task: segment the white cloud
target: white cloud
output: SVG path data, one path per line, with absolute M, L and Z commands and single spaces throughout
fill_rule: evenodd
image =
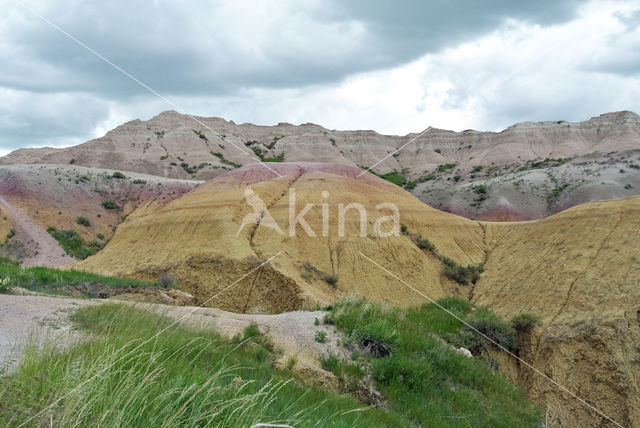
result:
M 415 53 L 422 39 L 414 32 L 424 26 L 419 18 L 407 25 L 408 33 L 397 36 L 381 9 L 373 19 L 345 13 L 325 2 L 237 2 L 200 3 L 195 6 L 158 1 L 150 5 L 133 1 L 125 17 L 120 2 L 95 4 L 75 1 L 61 10 L 56 3 L 40 1 L 33 7 L 54 17 L 58 23 L 178 104 L 182 112 L 262 124 L 314 122 L 335 129 L 373 129 L 382 133 L 405 134 L 427 128 L 498 130 L 522 120 L 581 120 L 608 111 L 627 109 L 640 111 L 640 1 L 593 1 L 582 5 L 572 19 L 540 24 L 533 18 L 487 20 L 497 24 L 471 39 L 453 31 L 450 39 L 467 41 L 436 46 L 425 38 L 421 57 Z M 0 70 L 0 150 L 17 145 L 70 145 L 104 134 L 107 130 L 134 118 L 147 119 L 172 106 L 144 90 L 72 42 L 16 9 L 10 9 L 0 27 L 0 61 L 7 65 Z M 404 45 L 411 45 L 414 51 L 401 53 Z

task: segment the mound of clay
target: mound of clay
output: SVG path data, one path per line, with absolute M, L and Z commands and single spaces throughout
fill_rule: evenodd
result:
M 518 223 L 487 223 L 473 221 L 430 208 L 405 191 L 381 179 L 352 167 L 310 163 L 245 166 L 208 182 L 156 211 L 139 215 L 121 225 L 106 249 L 76 266 L 99 273 L 154 279 L 166 272 L 176 275 L 181 286 L 201 303 L 237 312 L 283 312 L 318 303 L 327 304 L 339 296 L 357 295 L 405 306 L 425 303 L 419 295 L 369 261 L 365 255 L 433 299 L 454 294 L 468 295 L 475 304 L 487 304 L 507 318 L 525 310 L 541 317 L 541 326 L 522 338 L 521 356 L 625 426 L 640 419 L 640 369 L 638 305 L 640 298 L 640 197 L 586 204 L 542 220 Z M 605 420 L 533 372 L 506 360 L 504 366 L 556 420 L 565 425 L 601 426 Z M 431 252 L 416 247 L 416 234 L 430 239 L 439 254 L 463 264 L 485 262 L 485 272 L 475 286 L 460 287 L 442 275 L 443 265 Z M 295 192 L 294 218 L 309 203 L 316 204 L 303 215 L 315 238 L 298 222 L 293 237 L 289 230 L 291 192 Z M 390 230 L 392 210 L 385 203 L 394 205 L 409 233 L 388 237 L 379 236 Z M 361 227 L 359 211 L 350 208 L 344 216 L 344 234 L 339 229 L 339 205 L 360 204 L 368 219 Z M 255 204 L 256 196 L 265 204 L 262 208 Z M 337 284 L 331 284 L 330 275 L 338 277 Z M 261 268 L 263 260 L 275 257 Z

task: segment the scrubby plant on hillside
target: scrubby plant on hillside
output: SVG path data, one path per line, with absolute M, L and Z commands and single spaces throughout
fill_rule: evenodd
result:
M 116 171 L 111 175 L 112 178 L 119 179 L 125 179 L 126 177 L 122 172 Z
M 511 318 L 511 324 L 515 330 L 525 332 L 532 330 L 538 322 L 538 317 L 530 313 L 523 312 Z
M 447 257 L 440 257 L 445 266 L 443 272 L 447 277 L 462 285 L 469 285 L 469 283 L 476 283 L 484 271 L 484 263 L 474 264 L 470 264 L 466 266 L 460 265 L 453 260 Z
M 420 236 L 417 241 L 417 246 L 422 249 L 425 249 L 430 251 L 434 251 L 436 246 L 432 243 L 426 238 L 424 238 Z
M 94 254 L 103 248 L 104 244 L 96 241 L 85 241 L 74 229 L 62 230 L 58 230 L 55 226 L 50 226 L 46 231 L 56 239 L 67 254 L 75 258 L 82 260 Z
M 337 284 L 339 280 L 338 276 L 334 275 L 326 275 L 324 279 L 327 283 L 335 287 Z
M 169 318 L 126 305 L 105 304 L 82 308 L 72 315 L 74 325 L 87 333 L 84 340 L 65 350 L 53 344 L 41 351 L 36 347 L 29 348 L 23 364 L 12 374 L 2 379 L 0 425 L 49 426 L 52 420 L 55 426 L 206 426 L 247 427 L 262 423 L 296 426 L 335 426 L 339 427 L 406 426 L 410 423 L 405 417 L 383 409 L 367 408 L 350 396 L 336 394 L 299 381 L 288 372 L 272 367 L 276 354 L 266 337 L 254 326 L 248 327 L 238 341 L 228 340 L 210 329 L 182 326 Z
M 77 224 L 87 227 L 89 227 L 91 224 L 89 220 L 86 217 L 82 216 L 78 216 L 77 219 Z
M 389 408 L 407 417 L 415 426 L 452 426 L 451 415 L 465 415 L 464 426 L 541 426 L 541 413 L 526 397 L 521 389 L 496 372 L 480 358 L 469 358 L 457 353 L 454 347 L 469 337 L 464 323 L 433 303 L 403 310 L 365 300 L 342 300 L 333 305 L 327 320 L 346 334 L 346 340 L 360 349 L 360 357 L 366 361 L 366 365 L 383 395 Z M 509 349 L 515 348 L 515 334 L 510 325 L 485 308 L 473 309 L 467 300 L 450 297 L 439 300 L 438 304 Z M 347 362 L 336 356 L 327 355 L 322 365 L 332 372 Z M 480 335 L 479 342 L 463 342 L 475 347 L 484 346 Z
M 118 209 L 119 207 L 115 201 L 116 200 L 110 199 L 112 200 L 104 200 L 101 205 L 106 209 Z

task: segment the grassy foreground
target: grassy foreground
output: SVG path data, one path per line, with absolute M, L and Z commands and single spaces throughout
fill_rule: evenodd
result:
M 273 354 L 267 340 L 258 334 L 256 327 L 246 329 L 244 338 L 236 341 L 227 340 L 209 330 L 199 330 L 178 325 L 168 328 L 172 322 L 167 318 L 125 305 L 105 304 L 81 309 L 71 317 L 78 327 L 91 333 L 89 339 L 62 352 L 51 346 L 42 351 L 30 348 L 16 372 L 0 379 L 0 426 L 99 426 L 120 427 L 147 426 L 217 426 L 240 427 L 260 423 L 282 423 L 294 426 L 407 426 L 409 422 L 395 412 L 369 408 L 351 397 L 338 395 L 299 382 L 288 372 L 274 369 L 272 365 Z
M 482 356 L 469 358 L 455 352 L 453 346 L 471 344 L 476 354 L 482 351 L 485 341 L 465 327 L 463 323 L 433 304 L 402 310 L 362 300 L 346 300 L 333 306 L 325 322 L 333 323 L 346 334 L 347 340 L 365 350 L 368 355 L 365 359 L 354 354 L 352 361 L 338 361 L 334 355 L 322 363 L 349 383 L 358 372 L 354 366 L 368 370 L 386 399 L 390 408 L 419 426 L 494 427 L 543 427 L 540 411 L 527 399 L 522 390 L 491 369 Z M 486 308 L 473 309 L 465 299 L 443 298 L 438 303 L 495 340 L 513 348 L 517 346 L 513 328 Z
M 52 292 L 64 291 L 65 288 L 77 286 L 99 285 L 114 288 L 142 288 L 158 286 L 157 283 L 137 280 L 114 277 L 107 277 L 82 271 L 68 270 L 63 270 L 40 267 L 21 268 L 20 266 L 14 264 L 0 263 L 0 279 L 9 278 L 8 282 L 10 286 L 19 286 L 33 291 Z

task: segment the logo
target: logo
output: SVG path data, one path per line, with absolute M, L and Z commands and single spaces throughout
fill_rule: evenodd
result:
M 330 196 L 329 192 L 325 190 L 319 194 L 323 201 L 319 203 L 307 203 L 301 210 L 297 211 L 295 188 L 290 188 L 288 206 L 288 237 L 295 237 L 299 229 L 303 230 L 310 238 L 319 236 L 306 220 L 305 216 L 315 208 L 321 208 L 322 223 L 320 235 L 324 237 L 329 236 L 331 221 L 331 208 L 327 200 Z M 253 213 L 249 213 L 244 217 L 238 230 L 236 236 L 248 225 L 254 225 L 258 227 L 266 227 L 275 231 L 279 234 L 286 235 L 270 213 L 267 204 L 248 186 L 244 191 L 246 202 L 253 209 Z M 373 235 L 377 237 L 400 236 L 400 212 L 396 205 L 391 203 L 380 203 L 374 208 L 383 214 L 373 222 Z M 332 226 L 337 228 L 339 238 L 346 235 L 345 217 L 349 211 L 355 211 L 359 216 L 359 236 L 364 237 L 368 236 L 368 212 L 362 204 L 356 202 L 347 204 L 341 203 L 337 204 L 337 222 Z

